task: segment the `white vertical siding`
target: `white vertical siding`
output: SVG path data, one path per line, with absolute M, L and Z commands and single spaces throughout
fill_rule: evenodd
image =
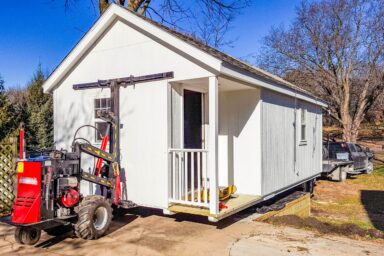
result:
M 261 195 L 261 154 L 260 150 L 261 146 L 260 135 L 260 89 L 245 90 L 221 92 L 219 96 L 219 186 L 236 185 L 239 193 L 257 195 Z
M 168 171 L 167 167 L 168 159 L 167 116 L 168 106 L 167 104 L 168 84 L 162 80 L 158 82 L 147 83 L 134 87 L 128 87 L 121 91 L 121 101 L 120 105 L 122 129 L 121 130 L 121 165 L 125 172 L 128 198 L 141 205 L 163 208 L 168 207 Z
M 72 84 L 96 81 L 102 79 L 125 77 L 132 75 L 143 75 L 170 71 L 174 71 L 175 80 L 181 80 L 199 77 L 208 77 L 212 74 L 190 61 L 133 29 L 119 20 L 110 29 L 94 46 L 88 54 L 81 60 L 73 71 L 63 80 L 58 88 L 54 90 L 55 98 L 54 108 L 55 116 L 55 142 L 58 147 L 69 148 L 75 130 L 81 125 L 94 123 L 93 112 L 93 99 L 96 97 L 108 97 L 109 93 L 108 89 L 97 89 L 78 91 L 72 89 Z M 94 132 L 92 131 L 87 134 L 82 134 L 93 141 Z M 122 87 L 122 91 L 126 90 Z
M 262 195 L 266 195 L 306 179 L 321 172 L 322 136 L 322 117 L 321 108 L 313 104 L 298 100 L 266 89 L 262 89 L 262 98 L 262 181 Z M 295 106 L 302 106 L 307 108 L 307 120 L 306 124 L 307 140 L 306 144 L 300 145 L 299 131 L 300 123 L 298 122 L 297 135 L 295 139 L 295 113 L 299 120 L 299 111 L 295 112 Z M 296 164 L 294 162 L 296 149 Z

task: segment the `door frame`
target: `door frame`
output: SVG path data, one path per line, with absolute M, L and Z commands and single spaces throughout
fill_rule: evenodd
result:
M 181 148 L 184 148 L 184 95 L 184 91 L 187 90 L 196 92 L 201 93 L 202 100 L 201 103 L 202 124 L 201 126 L 202 148 L 203 149 L 207 149 L 207 134 L 208 128 L 207 115 L 208 111 L 207 106 L 209 106 L 207 101 L 208 99 L 208 88 L 206 89 L 201 88 L 197 88 L 193 86 L 182 84 L 180 84 L 181 95 L 180 96 L 180 110 L 179 108 L 180 114 L 180 142 Z M 173 127 L 172 128 L 172 132 L 174 132 Z

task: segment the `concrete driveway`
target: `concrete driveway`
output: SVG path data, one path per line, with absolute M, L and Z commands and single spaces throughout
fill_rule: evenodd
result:
M 51 237 L 44 233 L 39 243 L 34 246 L 27 246 L 16 244 L 13 237 L 14 228 L 4 223 L 0 223 L 0 254 L 5 255 L 87 255 L 95 256 L 102 255 L 228 255 L 240 256 L 245 255 L 375 255 L 382 255 L 384 248 L 384 243 L 352 240 L 347 238 L 326 235 L 322 236 L 313 232 L 284 227 L 277 227 L 267 224 L 253 221 L 257 216 L 250 214 L 238 214 L 215 225 L 207 222 L 205 218 L 184 215 L 164 216 L 157 211 L 148 209 L 140 209 L 134 214 L 127 214 L 114 220 L 111 230 L 106 236 L 94 241 L 87 241 L 73 237 L 69 234 L 58 237 Z

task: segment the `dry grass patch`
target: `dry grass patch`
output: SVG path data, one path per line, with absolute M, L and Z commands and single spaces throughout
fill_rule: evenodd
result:
M 314 217 L 318 217 L 320 219 L 331 223 L 344 224 L 354 224 L 362 228 L 375 229 L 384 231 L 384 166 L 378 168 L 370 175 L 356 175 L 344 182 L 340 183 L 321 180 L 316 187 L 315 195 L 312 201 L 311 209 Z
M 315 189 L 315 196 L 312 198 L 311 205 L 312 216 L 308 218 L 302 218 L 295 216 L 288 216 L 274 217 L 267 220 L 267 222 L 277 225 L 284 225 L 313 230 L 323 234 L 335 234 L 342 235 L 354 238 L 373 239 L 378 239 L 383 242 L 384 236 L 384 165 L 375 169 L 372 175 L 357 175 L 342 183 L 323 180 L 319 181 Z
M 319 218 L 313 217 L 301 218 L 297 216 L 293 215 L 287 215 L 285 216 L 279 216 L 273 217 L 267 220 L 267 222 L 276 225 L 286 225 L 291 226 L 297 228 L 301 228 L 309 230 L 314 230 L 322 234 L 328 234 L 341 235 L 356 239 L 377 239 L 384 240 L 384 232 L 376 229 L 368 229 L 359 227 L 358 225 L 346 223 L 347 224 L 339 224 L 320 220 Z

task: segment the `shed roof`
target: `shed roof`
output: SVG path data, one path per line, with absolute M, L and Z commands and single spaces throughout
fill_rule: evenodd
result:
M 189 35 L 185 33 L 182 33 L 150 19 L 144 16 L 141 16 L 136 13 L 126 9 L 126 10 L 148 22 L 168 32 L 182 40 L 194 46 L 216 58 L 217 58 L 226 63 L 247 71 L 259 76 L 269 79 L 306 94 L 313 97 L 317 97 L 309 92 L 281 78 L 257 67 L 251 65 L 241 60 L 210 46 L 196 38 Z
M 111 4 L 107 11 L 102 15 L 90 30 L 79 42 L 52 73 L 44 85 L 45 92 L 49 92 L 52 91 L 64 76 L 66 72 L 69 72 L 69 66 L 76 64 L 74 63 L 82 56 L 70 56 L 73 55 L 80 55 L 85 54 L 86 50 L 90 47 L 90 43 L 95 41 L 98 38 L 91 38 L 100 36 L 108 26 L 112 23 L 112 19 L 120 18 L 127 19 L 127 17 L 132 16 L 136 17 L 177 38 L 190 45 L 219 60 L 231 68 L 239 69 L 267 80 L 292 90 L 296 93 L 309 97 L 313 103 L 324 106 L 327 104 L 311 93 L 281 78 L 229 55 L 204 43 L 196 38 L 189 35 L 170 28 L 164 25 L 119 6 L 115 4 Z M 118 12 L 123 12 L 130 15 L 128 16 L 122 17 L 122 15 Z M 312 101 L 314 98 L 315 102 Z

